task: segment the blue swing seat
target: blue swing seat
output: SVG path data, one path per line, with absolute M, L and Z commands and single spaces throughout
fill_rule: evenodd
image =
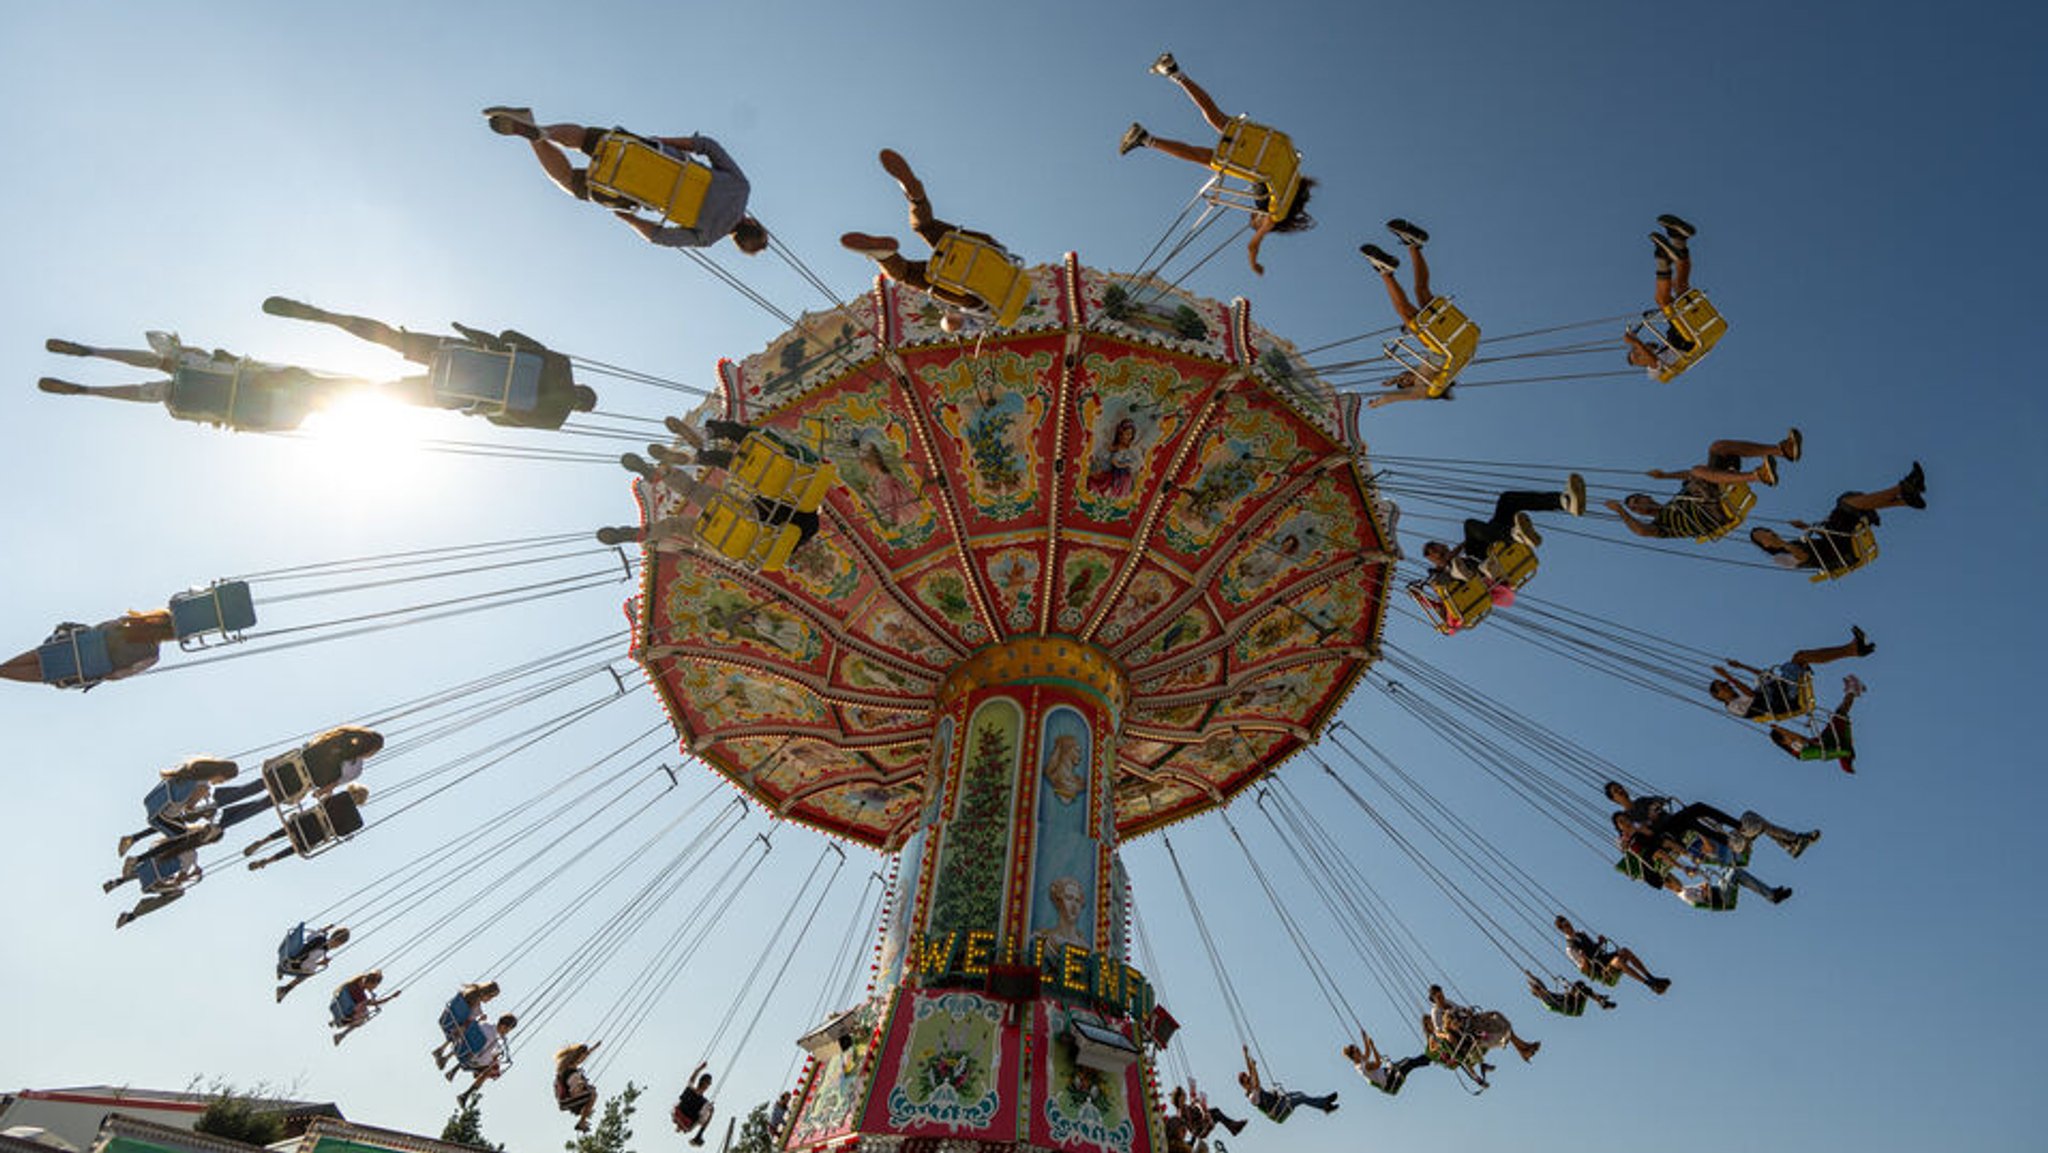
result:
M 538 408 L 545 357 L 537 351 L 525 348 L 494 351 L 463 342 L 450 341 L 437 348 L 430 366 L 429 377 L 436 405 L 482 416 L 504 415 L 509 412 L 531 413 Z
M 88 687 L 110 677 L 115 670 L 103 626 L 70 625 L 61 627 L 36 650 L 42 682 L 57 687 Z
M 438 1022 L 444 1039 L 453 1042 L 469 1023 L 475 1019 L 477 1010 L 473 1007 L 458 992 L 440 1013 Z
M 256 619 L 250 587 L 246 581 L 227 580 L 216 582 L 204 589 L 190 590 L 174 595 L 169 603 L 175 634 L 182 649 L 190 650 L 207 647 L 204 634 L 219 633 L 226 641 L 239 641 L 243 631 L 255 624 Z
M 303 392 L 293 384 L 304 385 L 312 374 L 299 373 L 292 379 L 279 378 L 296 370 L 258 364 L 245 358 L 232 361 L 216 360 L 201 364 L 181 364 L 173 370 L 166 406 L 173 418 L 215 425 L 241 431 L 288 431 L 297 428 L 308 413 Z
M 331 1025 L 337 1029 L 351 1025 L 350 1018 L 355 1010 L 357 1004 L 345 986 L 336 991 L 330 1002 L 329 1008 Z

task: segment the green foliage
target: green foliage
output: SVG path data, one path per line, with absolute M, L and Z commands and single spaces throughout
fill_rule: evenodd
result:
M 729 1153 L 773 1153 L 776 1135 L 769 1127 L 770 1104 L 762 1103 L 752 1109 L 741 1124 L 738 1135 Z
M 1172 315 L 1171 324 L 1176 334 L 1186 339 L 1195 340 L 1205 340 L 1209 334 L 1207 324 L 1191 306 L 1182 303 Z
M 581 1135 L 563 1145 L 567 1153 L 631 1153 L 629 1145 L 633 1137 L 631 1120 L 636 1110 L 636 1101 L 645 1090 L 629 1081 L 623 1091 L 606 1099 L 598 1120 L 590 1133 Z
M 1003 872 L 1008 847 L 1012 749 L 1003 725 L 986 723 L 977 728 L 975 750 L 964 771 L 959 808 L 945 831 L 945 864 L 934 899 L 930 925 L 936 931 L 994 929 L 999 925 Z
M 439 1136 L 440 1141 L 464 1146 L 493 1153 L 504 1153 L 504 1145 L 490 1142 L 481 1131 L 480 1105 L 476 1099 L 472 1099 L 449 1118 Z
M 271 1104 L 266 1086 L 259 1085 L 248 1091 L 240 1090 L 226 1082 L 216 1080 L 206 1091 L 212 1096 L 193 1129 L 197 1132 L 259 1146 L 272 1144 L 284 1138 L 284 1117 Z

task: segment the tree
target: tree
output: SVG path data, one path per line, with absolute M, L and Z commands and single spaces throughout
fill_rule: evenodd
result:
M 771 1131 L 769 1124 L 770 1104 L 764 1102 L 754 1107 L 741 1124 L 739 1133 L 729 1153 L 771 1153 L 775 1146 L 775 1133 Z
M 284 1139 L 284 1116 L 275 1106 L 268 1087 L 260 1084 L 247 1091 L 241 1090 L 226 1081 L 215 1080 L 206 1090 L 211 1099 L 193 1128 L 197 1132 L 259 1146 L 271 1144 Z
M 629 1081 L 623 1091 L 606 1099 L 599 1119 L 591 1132 L 566 1142 L 563 1148 L 570 1153 L 631 1153 L 629 1146 L 633 1133 L 630 1125 L 642 1088 Z
M 460 1107 L 447 1121 L 439 1137 L 442 1142 L 461 1145 L 491 1153 L 504 1153 L 504 1146 L 499 1143 L 491 1143 L 481 1130 L 480 1105 L 477 1099 L 472 1098 L 468 1103 Z

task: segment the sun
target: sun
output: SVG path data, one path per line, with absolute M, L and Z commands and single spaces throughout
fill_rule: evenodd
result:
M 310 415 L 299 429 L 309 448 L 306 464 L 323 488 L 338 494 L 369 496 L 417 487 L 429 470 L 432 454 L 425 443 L 436 427 L 436 414 L 366 390 L 339 398 Z

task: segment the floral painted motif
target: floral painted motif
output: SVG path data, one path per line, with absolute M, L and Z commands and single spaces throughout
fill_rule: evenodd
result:
M 1052 369 L 1056 358 L 1048 351 L 1027 357 L 1005 350 L 977 358 L 963 358 L 943 367 L 925 366 L 918 373 L 938 392 L 937 418 L 959 445 L 971 502 L 980 516 L 997 521 L 1016 519 L 1036 507 L 1040 498 L 1037 430 L 1045 417 L 1046 399 L 1038 378 Z
M 992 1121 L 1000 1105 L 998 1086 L 1002 1084 L 1000 1027 L 1008 1012 L 1005 1004 L 966 993 L 955 992 L 917 998 L 894 1084 L 887 1099 L 890 1127 L 900 1129 L 915 1125 L 942 1127 L 952 1131 L 984 1129 Z
M 1123 1077 L 1078 1064 L 1071 1044 L 1053 1043 L 1044 1046 L 1048 1092 L 1043 1108 L 1053 1143 L 1069 1147 L 1090 1147 L 1115 1153 L 1129 1153 L 1136 1133 Z M 1050 1026 L 1055 1033 L 1071 1027 L 1072 1014 L 1063 1008 L 1050 1009 Z
M 798 663 L 809 663 L 823 650 L 823 634 L 777 599 L 760 597 L 747 588 L 701 568 L 683 568 L 668 589 L 668 613 L 674 634 L 681 639 Z

